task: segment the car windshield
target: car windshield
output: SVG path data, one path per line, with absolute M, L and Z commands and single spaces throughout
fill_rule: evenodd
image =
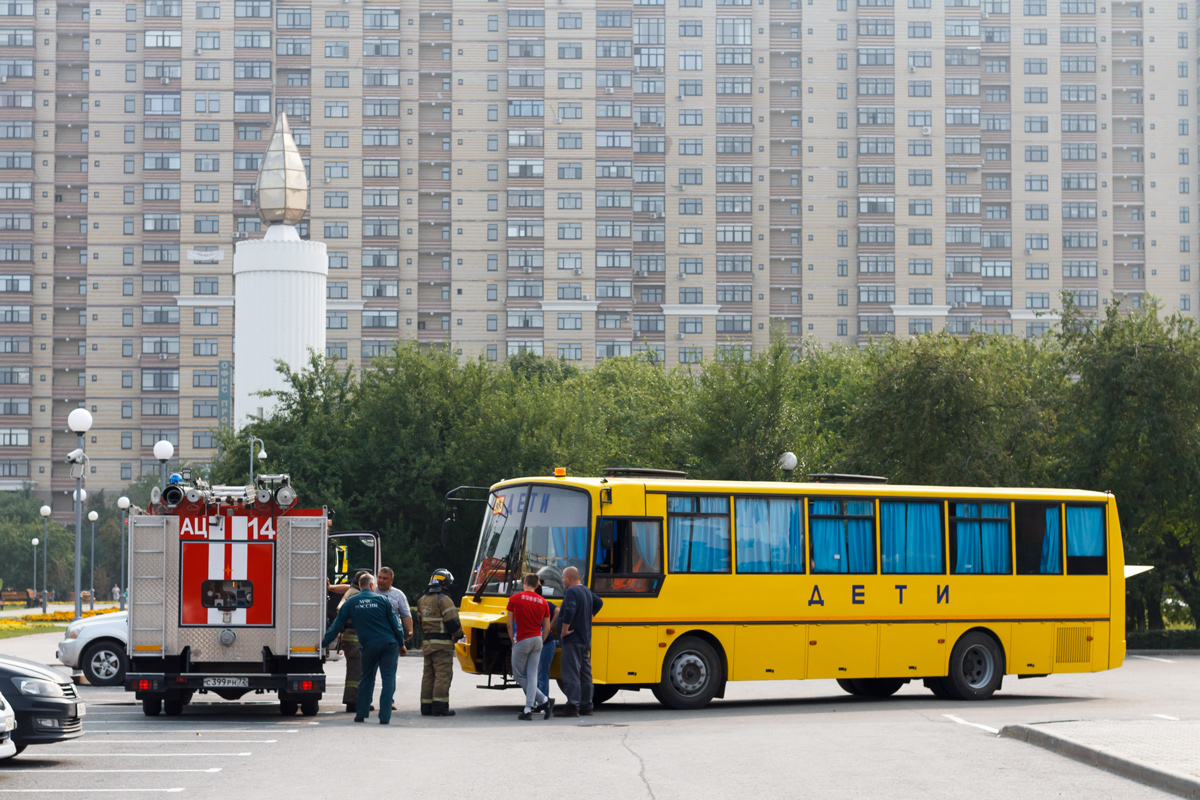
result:
M 471 579 L 469 590 L 506 595 L 519 591 L 522 575 L 533 571 L 541 576 L 547 596 L 562 596 L 561 572 L 570 565 L 579 568 L 582 582 L 587 583 L 589 519 L 589 498 L 587 492 L 567 488 L 525 485 L 508 487 L 490 495 Z

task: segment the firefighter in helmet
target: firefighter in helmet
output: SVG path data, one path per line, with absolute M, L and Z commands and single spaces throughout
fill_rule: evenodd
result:
M 421 714 L 427 716 L 452 716 L 456 713 L 449 708 L 449 692 L 453 674 L 453 662 L 454 642 L 463 637 L 456 604 L 446 593 L 453 585 L 454 577 L 447 569 L 438 569 L 431 576 L 427 590 L 417 603 L 417 611 L 422 625 L 424 669 L 421 691 Z

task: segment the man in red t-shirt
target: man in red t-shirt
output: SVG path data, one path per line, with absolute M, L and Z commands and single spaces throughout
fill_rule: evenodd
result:
M 549 634 L 550 617 L 548 603 L 535 591 L 539 584 L 538 575 L 530 573 L 523 578 L 524 590 L 510 597 L 507 606 L 510 634 L 513 642 L 511 657 L 514 678 L 525 691 L 526 699 L 523 712 L 518 715 L 519 720 L 532 720 L 531 712 L 544 713 L 544 719 L 550 719 L 555 703 L 538 689 L 537 680 L 539 659 L 544 641 Z

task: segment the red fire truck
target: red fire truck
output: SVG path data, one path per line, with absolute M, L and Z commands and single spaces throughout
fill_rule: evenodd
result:
M 146 715 L 178 715 L 196 693 L 212 693 L 232 701 L 250 693 L 276 692 L 283 715 L 315 715 L 325 686 L 320 644 L 327 622 L 327 564 L 334 563 L 334 581 L 348 573 L 347 551 L 369 554 L 371 563 L 357 565 L 377 571 L 379 560 L 378 534 L 358 533 L 329 537 L 326 509 L 301 509 L 288 475 L 258 475 L 255 486 L 187 486 L 180 480 L 153 492 L 148 509 L 130 519 L 128 670 L 124 688 L 135 693 Z

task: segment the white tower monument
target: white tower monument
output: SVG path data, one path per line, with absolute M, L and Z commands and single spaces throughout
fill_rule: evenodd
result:
M 280 114 L 257 176 L 258 215 L 269 226 L 263 239 L 237 243 L 234 258 L 235 295 L 234 358 L 235 374 L 234 429 L 246 424 L 249 417 L 269 416 L 276 403 L 273 398 L 259 396 L 259 392 L 285 389 L 283 378 L 276 370 L 276 361 L 282 361 L 295 371 L 305 368 L 311 350 L 324 355 L 325 345 L 327 256 L 325 243 L 301 240 L 294 226 L 304 217 L 308 202 L 308 182 L 301 155 L 291 135 L 286 115 Z

